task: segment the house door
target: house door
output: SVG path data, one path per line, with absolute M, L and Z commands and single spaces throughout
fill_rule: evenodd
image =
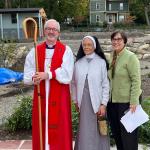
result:
M 115 17 L 116 19 L 115 14 L 108 14 L 107 18 L 107 22 L 111 24 L 114 23 L 115 23 L 115 19 L 116 21 Z

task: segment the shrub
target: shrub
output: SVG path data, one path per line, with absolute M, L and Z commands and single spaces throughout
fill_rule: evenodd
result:
M 78 126 L 78 118 L 79 114 L 76 110 L 75 106 L 72 102 L 72 123 L 73 133 L 73 137 L 76 137 Z
M 32 115 L 32 98 L 29 96 L 25 96 L 23 97 L 19 97 L 19 99 L 17 100 L 21 101 L 21 103 L 19 107 L 18 108 L 14 108 L 14 112 L 7 120 L 6 125 L 5 123 L 6 128 L 10 131 L 15 131 L 25 129 L 31 129 L 32 125 L 31 119 Z M 72 102 L 72 121 L 73 133 L 74 137 L 76 136 L 78 123 L 78 112 L 76 112 L 75 107 L 75 106 Z
M 139 142 L 142 143 L 150 143 L 150 121 L 147 122 L 139 127 Z M 150 117 L 150 98 L 147 99 L 143 100 L 142 101 L 142 106 L 143 108 Z
M 32 108 L 31 103 L 32 105 L 31 101 L 31 97 L 29 96 L 25 96 L 27 97 L 19 97 L 19 99 L 21 102 L 20 106 L 17 108 L 15 108 L 15 110 L 13 114 L 8 118 L 6 124 L 5 124 L 7 129 L 10 131 L 16 131 L 20 129 L 31 129 L 31 110 Z
M 108 24 L 107 20 L 106 22 L 105 20 L 103 23 L 103 28 L 107 28 Z
M 15 108 L 15 110 L 13 114 L 7 119 L 6 126 L 9 131 L 16 131 L 22 129 L 27 129 L 25 130 L 31 129 L 32 125 L 31 124 L 31 120 L 32 98 L 30 96 L 27 96 L 23 97 L 19 97 L 19 99 L 21 102 L 20 106 L 17 108 Z M 142 143 L 150 143 L 150 121 L 149 121 L 144 124 L 140 126 L 139 131 L 139 142 Z M 78 119 L 79 113 L 76 111 L 75 106 L 72 102 L 72 123 L 73 133 L 73 137 L 75 137 L 77 133 L 78 123 Z M 150 98 L 148 99 L 142 100 L 142 106 L 143 108 L 148 114 L 150 117 Z M 113 146 L 114 142 L 113 139 L 111 138 L 111 143 Z M 110 135 L 111 137 L 111 132 L 110 131 Z

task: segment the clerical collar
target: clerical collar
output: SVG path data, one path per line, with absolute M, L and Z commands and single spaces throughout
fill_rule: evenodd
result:
M 90 58 L 93 59 L 95 55 L 95 52 L 91 53 L 93 54 L 85 55 L 86 58 Z
M 46 49 L 55 49 L 55 45 L 47 45 L 46 43 Z

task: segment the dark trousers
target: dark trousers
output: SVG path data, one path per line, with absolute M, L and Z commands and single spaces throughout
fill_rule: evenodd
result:
M 116 143 L 117 149 L 118 150 L 138 150 L 138 129 L 134 130 L 132 133 L 128 133 L 120 121 L 121 117 L 124 115 L 125 111 L 129 109 L 129 103 L 113 103 L 109 102 L 107 106 L 107 113 L 108 119 L 110 123 L 111 130 Z

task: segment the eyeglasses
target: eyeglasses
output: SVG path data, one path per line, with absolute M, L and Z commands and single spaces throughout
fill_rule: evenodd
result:
M 55 28 L 51 28 L 47 27 L 46 29 L 45 27 L 45 30 L 55 32 L 59 30 Z
M 120 42 L 124 39 L 120 38 L 114 38 L 113 37 L 112 42 L 116 42 L 114 41 L 119 42 Z

